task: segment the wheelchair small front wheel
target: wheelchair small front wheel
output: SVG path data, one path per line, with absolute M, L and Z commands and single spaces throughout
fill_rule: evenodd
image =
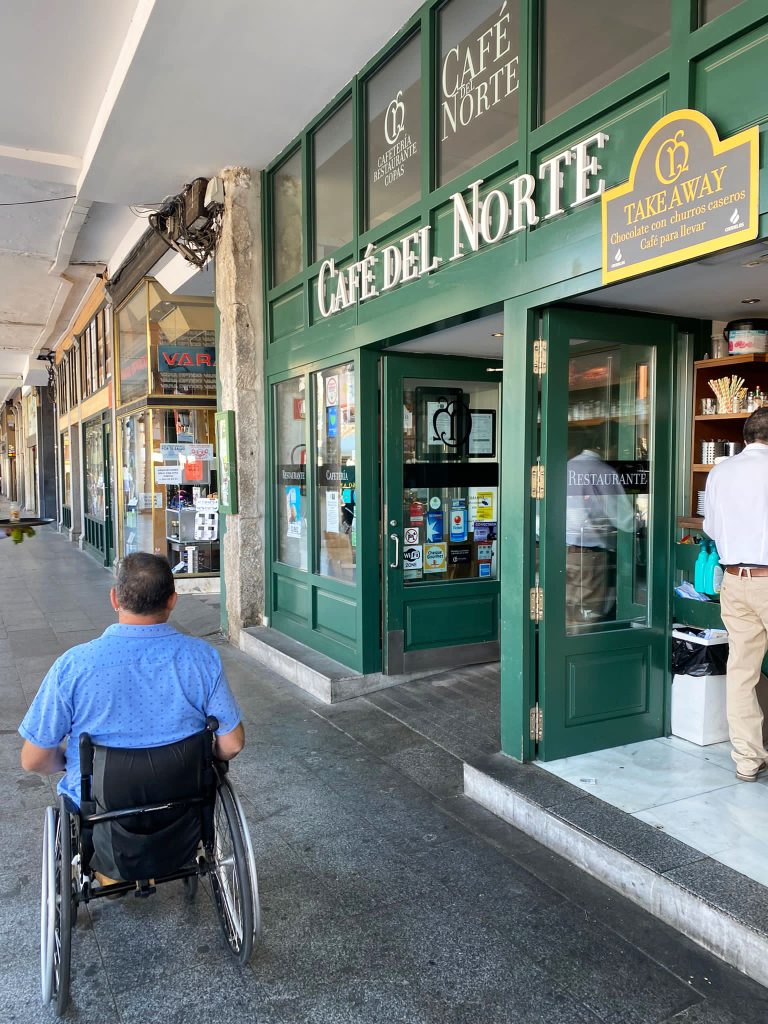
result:
M 72 881 L 72 819 L 61 798 L 60 808 L 47 807 L 44 823 L 41 899 L 41 994 L 45 1005 L 55 999 L 56 1014 L 63 1014 L 69 1002 L 70 984 L 72 909 L 73 900 Z
M 236 807 L 231 792 L 225 781 L 217 788 L 214 811 L 214 829 L 213 846 L 209 852 L 211 886 L 218 915 L 226 942 L 241 964 L 246 964 L 252 954 L 254 931 L 254 906 L 249 865 Z

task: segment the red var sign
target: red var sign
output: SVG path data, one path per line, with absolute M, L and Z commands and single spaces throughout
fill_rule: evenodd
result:
M 161 372 L 182 372 L 211 373 L 215 372 L 215 350 L 214 346 L 191 347 L 172 345 L 158 345 L 158 364 Z

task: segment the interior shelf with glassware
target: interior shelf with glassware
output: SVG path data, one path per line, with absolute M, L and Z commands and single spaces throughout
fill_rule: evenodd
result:
M 768 353 L 750 353 L 719 358 L 700 360 L 694 363 L 694 413 L 692 419 L 692 435 L 689 515 L 678 518 L 678 526 L 701 530 L 703 523 L 703 500 L 707 477 L 717 460 L 737 454 L 743 447 L 743 423 L 755 409 L 768 403 Z M 736 396 L 726 392 L 719 397 L 710 386 L 710 381 L 726 381 L 731 385 L 735 376 L 743 381 Z

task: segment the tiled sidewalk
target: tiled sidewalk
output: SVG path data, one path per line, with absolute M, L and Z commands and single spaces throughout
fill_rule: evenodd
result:
M 240 969 L 224 950 L 215 916 L 204 886 L 195 905 L 188 905 L 179 886 L 167 885 L 153 899 L 94 904 L 81 915 L 73 939 L 73 1005 L 70 1021 L 149 1024 L 311 1022 L 315 1024 L 502 1024 L 745 1024 L 768 1019 L 768 993 L 524 836 L 462 798 L 460 761 L 363 700 L 327 709 L 219 640 L 216 600 L 188 596 L 179 600 L 176 624 L 217 643 L 245 715 L 248 745 L 231 772 L 244 800 L 256 848 L 263 899 L 265 937 L 247 969 Z M 52 798 L 51 784 L 19 771 L 16 727 L 48 666 L 63 649 L 98 634 L 113 618 L 106 599 L 112 577 L 50 530 L 17 548 L 0 542 L 0 750 L 5 796 L 0 828 L 0 1016 L 4 1024 L 34 1024 L 54 1018 L 39 1006 L 38 931 L 39 868 L 42 809 Z

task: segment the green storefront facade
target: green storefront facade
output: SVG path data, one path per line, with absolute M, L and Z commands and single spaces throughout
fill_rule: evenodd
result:
M 267 614 L 269 625 L 360 673 L 398 674 L 484 661 L 501 660 L 501 748 L 518 759 L 550 758 L 666 734 L 669 721 L 668 655 L 677 521 L 690 502 L 692 360 L 707 349 L 713 317 L 682 296 L 673 316 L 647 283 L 640 302 L 611 300 L 602 285 L 601 191 L 625 183 L 642 138 L 665 114 L 689 109 L 706 114 L 723 140 L 768 119 L 762 76 L 768 53 L 768 12 L 762 0 L 657 0 L 640 11 L 556 0 L 430 1 L 266 170 L 263 194 L 268 451 Z M 619 471 L 621 483 L 584 499 L 573 474 L 581 458 Z M 765 134 L 760 135 L 759 239 L 768 236 Z M 601 523 L 575 510 L 601 505 Z

